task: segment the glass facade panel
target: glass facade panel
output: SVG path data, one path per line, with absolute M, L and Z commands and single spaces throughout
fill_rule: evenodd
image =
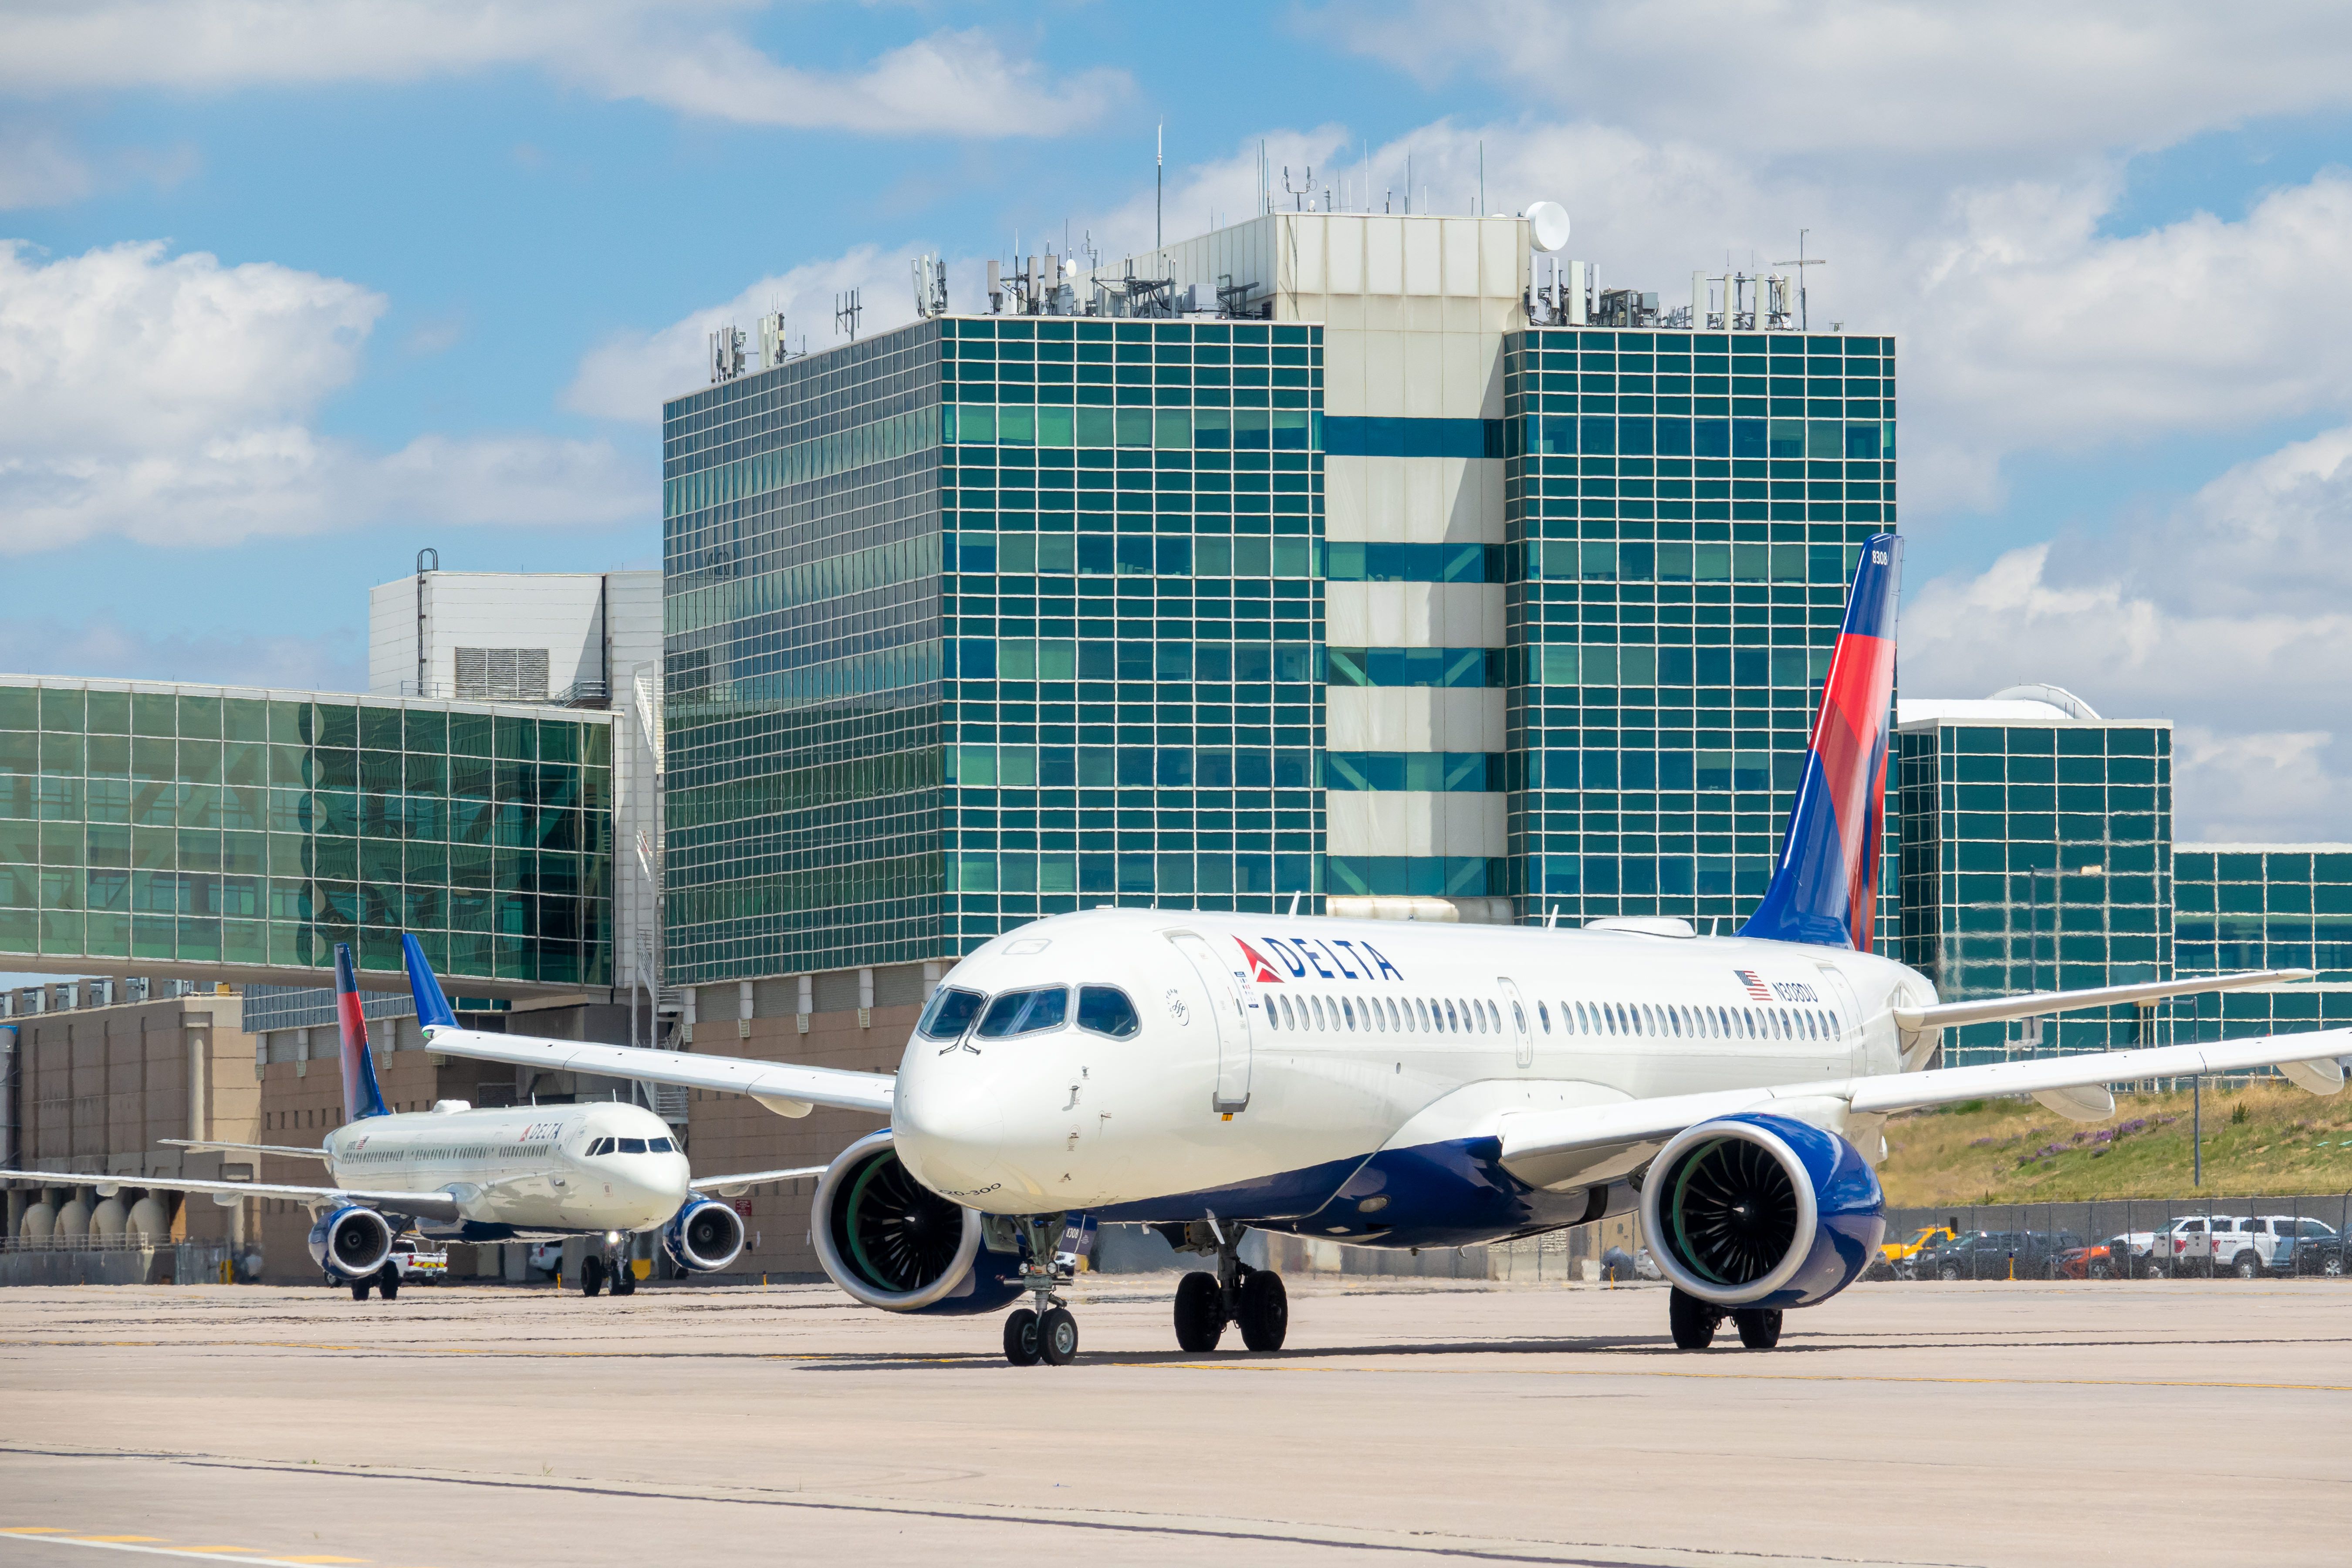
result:
M 959 955 L 1022 921 L 1088 904 L 1179 894 L 1204 908 L 1264 908 L 1321 887 L 1323 703 L 1321 329 L 1270 322 L 942 318 L 674 400 L 665 407 L 668 976 L 679 984 Z M 1237 376 L 1233 363 L 1278 355 L 1297 369 Z
M 1733 355 L 1765 350 L 1755 334 L 1599 331 L 1556 326 L 1505 338 L 1507 731 L 1511 761 L 1506 879 L 1524 917 L 1557 911 L 1561 920 L 1663 913 L 1729 928 L 1746 917 L 1768 884 L 1856 553 L 1865 537 L 1895 525 L 1892 450 L 1848 438 L 1843 419 L 1891 425 L 1894 368 L 1891 339 L 1832 339 L 1846 355 L 1789 389 L 1812 418 L 1770 418 L 1759 377 L 1754 395 L 1722 395 Z M 1891 816 L 1875 940 L 1891 952 L 1896 938 Z M 1848 405 L 1836 365 L 1866 363 L 1874 395 Z
M 478 916 L 448 897 L 458 867 L 444 845 L 451 815 L 447 739 L 467 725 L 503 727 L 520 752 L 610 757 L 603 713 L 495 714 L 389 699 L 274 700 L 185 688 L 161 693 L 69 683 L 0 685 L 0 952 L 51 959 L 307 969 L 329 963 L 334 942 L 352 942 L 364 969 L 398 970 L 400 931 L 415 930 L 437 964 L 454 979 L 489 977 L 494 972 L 467 939 Z M 610 984 L 609 871 L 583 878 L 572 855 L 518 863 L 511 927 L 520 936 L 502 977 L 566 984 Z M 520 838 L 576 837 L 583 788 L 610 803 L 609 763 L 517 762 L 506 780 L 502 808 Z

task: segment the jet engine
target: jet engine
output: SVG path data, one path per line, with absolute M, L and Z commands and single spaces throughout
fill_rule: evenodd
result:
M 1685 1293 L 1721 1308 L 1783 1309 L 1817 1305 L 1850 1284 L 1875 1257 L 1885 1230 L 1883 1193 L 1876 1178 L 1855 1147 L 1841 1136 L 1784 1116 L 1739 1112 L 1691 1126 L 1670 1142 L 1654 1162 L 1642 1185 L 1641 1210 L 1646 1238 L 1664 1274 Z
M 331 1212 L 316 1222 L 308 1236 L 308 1247 L 312 1258 L 327 1274 L 344 1283 L 370 1278 L 380 1272 L 390 1258 L 394 1239 L 392 1226 L 380 1213 L 369 1208 L 352 1205 Z
M 671 1258 L 681 1268 L 693 1273 L 722 1271 L 734 1264 L 745 1247 L 747 1236 L 741 1218 L 730 1205 L 692 1194 L 661 1232 L 662 1245 Z
M 1003 1307 L 1019 1294 L 1017 1253 L 996 1250 L 987 1244 L 985 1217 L 922 1186 L 898 1157 L 889 1129 L 863 1136 L 837 1156 L 818 1183 L 813 1204 L 811 1234 L 823 1268 L 837 1286 L 864 1305 L 894 1312 L 987 1312 Z

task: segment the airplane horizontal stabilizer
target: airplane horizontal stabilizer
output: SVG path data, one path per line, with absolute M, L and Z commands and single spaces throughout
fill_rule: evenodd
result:
M 1922 1008 L 1894 1007 L 1891 1012 L 1898 1026 L 1906 1031 L 2032 1016 L 2310 979 L 2315 972 L 2303 969 L 2280 969 L 2178 979 L 2171 981 L 1935 1004 Z
M 101 1173 L 26 1170 L 0 1170 L 0 1179 L 20 1179 L 59 1187 L 92 1186 L 102 1197 L 113 1195 L 124 1187 L 208 1194 L 230 1204 L 248 1196 L 300 1203 L 314 1209 L 355 1205 L 422 1219 L 454 1222 L 461 1218 L 456 1199 L 446 1193 L 387 1192 L 246 1182 L 199 1181 L 125 1173 Z

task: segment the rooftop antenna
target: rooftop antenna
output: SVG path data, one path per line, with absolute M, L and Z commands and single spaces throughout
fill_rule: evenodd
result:
M 1164 119 L 1158 127 L 1155 153 L 1155 250 L 1164 247 Z
M 1284 192 L 1293 195 L 1297 210 L 1304 211 L 1303 199 L 1306 195 L 1312 194 L 1314 173 L 1311 165 L 1306 166 L 1304 184 L 1295 188 L 1291 185 L 1289 167 L 1286 164 L 1283 171 Z
M 1404 201 L 1404 214 L 1410 216 L 1412 209 L 1412 155 L 1408 152 Z
M 1486 212 L 1486 192 L 1484 170 L 1483 138 L 1477 142 L 1477 180 L 1478 200 L 1476 216 L 1484 216 Z
M 837 331 L 844 332 L 854 342 L 856 337 L 862 315 L 859 289 L 854 288 L 835 296 L 835 320 Z
M 1801 228 L 1800 258 L 1793 261 L 1775 261 L 1775 266 L 1793 266 L 1799 268 L 1801 330 L 1809 330 L 1808 289 L 1806 284 L 1806 274 L 1803 269 L 1811 266 L 1826 264 L 1826 258 L 1808 258 L 1806 255 L 1806 241 L 1810 232 L 1809 228 Z

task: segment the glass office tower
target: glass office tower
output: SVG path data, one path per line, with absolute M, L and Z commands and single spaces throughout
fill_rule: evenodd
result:
M 2173 873 L 2170 724 L 2166 721 L 2031 721 L 1937 717 L 1899 725 L 1896 792 L 1901 837 L 1901 959 L 1931 978 L 1945 1001 L 2168 979 L 2176 971 L 2172 924 Z M 2166 1009 L 2125 1007 L 2069 1012 L 2053 1018 L 1973 1025 L 1947 1032 L 1945 1061 L 1951 1065 L 2017 1055 L 2164 1043 Z
M 1677 914 L 1727 930 L 1744 919 L 1769 882 L 1861 541 L 1896 525 L 1894 341 L 1876 337 L 1542 328 L 1514 334 L 1507 343 L 1509 857 L 1523 918 L 1556 911 L 1563 923 L 1612 915 Z M 1878 945 L 1890 947 L 1894 889 L 1883 877 Z
M 399 973 L 401 931 L 416 931 L 437 967 L 451 979 L 507 981 L 529 988 L 610 984 L 613 807 L 610 715 L 600 712 L 39 678 L 0 677 L 0 952 L 38 961 L 25 967 L 303 983 L 347 941 L 365 971 Z
M 2170 1008 L 2177 1039 L 2209 1039 L 2288 1029 L 2352 1025 L 2352 844 L 2260 845 L 2182 843 L 2174 849 L 2174 963 L 2181 975 L 2286 967 L 2315 970 L 2316 982 L 2181 999 Z
M 940 318 L 677 399 L 665 406 L 669 979 L 686 984 L 958 955 L 1021 920 L 1098 903 L 1168 900 L 1189 907 L 1266 909 L 1319 888 L 1323 701 L 1319 328 L 1253 321 Z

